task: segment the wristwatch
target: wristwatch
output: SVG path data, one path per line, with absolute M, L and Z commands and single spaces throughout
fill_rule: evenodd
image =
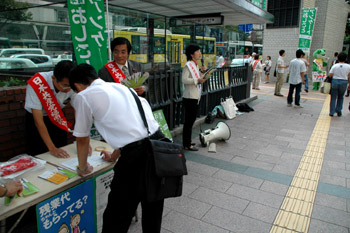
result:
M 7 196 L 6 195 L 8 191 L 8 190 L 5 184 L 1 184 L 0 186 L 4 188 L 5 190 L 4 194 L 0 196 L 1 197 Z

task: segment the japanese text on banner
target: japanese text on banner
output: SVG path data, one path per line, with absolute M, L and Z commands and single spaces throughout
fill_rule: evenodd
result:
M 69 15 L 72 35 L 72 37 L 75 54 L 78 64 L 83 63 L 91 64 L 97 71 L 106 63 L 108 58 L 107 49 L 107 40 L 104 11 L 104 0 L 68 0 Z

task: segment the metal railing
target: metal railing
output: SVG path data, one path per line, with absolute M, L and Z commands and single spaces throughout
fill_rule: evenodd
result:
M 212 111 L 214 107 L 220 104 L 222 98 L 232 96 L 235 102 L 248 98 L 250 95 L 250 80 L 251 72 L 248 65 L 240 67 L 226 67 L 217 69 L 208 81 L 203 84 L 203 89 L 200 102 L 198 116 L 207 115 L 208 112 Z M 148 85 L 149 89 L 146 96 L 151 106 L 153 111 L 161 109 L 163 110 L 169 129 L 171 130 L 183 123 L 182 89 L 182 83 L 181 70 L 165 70 L 167 71 L 152 72 L 148 80 Z

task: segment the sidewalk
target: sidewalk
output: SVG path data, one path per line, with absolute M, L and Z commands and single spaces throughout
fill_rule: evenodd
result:
M 350 232 L 350 114 L 347 107 L 350 99 L 345 97 L 342 117 L 328 117 L 329 106 L 328 95 L 310 90 L 309 93 L 302 92 L 301 101 L 302 108 L 287 107 L 288 84 L 284 85 L 282 92 L 285 96 L 281 97 L 274 96 L 274 83 L 261 84 L 259 91 L 253 90 L 252 95 L 257 95 L 258 99 L 248 104 L 256 111 L 237 116 L 234 120 L 225 121 L 231 129 L 231 138 L 226 142 L 217 142 L 217 153 L 208 153 L 208 148 L 199 147 L 199 126 L 193 130 L 193 140 L 201 150 L 197 152 L 186 152 L 187 164 L 189 173 L 184 179 L 184 188 L 182 197 L 170 199 L 166 199 L 161 232 L 186 233 L 205 232 L 222 233 L 226 232 L 280 232 L 287 229 L 297 232 Z M 132 224 L 129 232 L 142 232 L 140 221 Z M 216 126 L 217 121 L 210 125 L 203 123 L 202 130 Z M 174 140 L 180 144 L 183 136 L 177 135 Z

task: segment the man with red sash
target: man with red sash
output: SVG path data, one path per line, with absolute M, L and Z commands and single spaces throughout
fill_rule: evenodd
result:
M 131 42 L 130 44 L 129 40 L 123 37 L 116 37 L 111 43 L 111 50 L 113 54 L 113 61 L 108 63 L 101 68 L 98 73 L 98 77 L 107 82 L 111 82 L 120 83 L 126 77 L 128 77 L 137 72 L 142 72 L 142 68 L 140 63 L 133 61 L 129 60 L 128 58 L 132 49 Z M 138 95 L 143 95 L 147 88 L 146 86 L 134 87 L 134 89 Z
M 69 157 L 68 153 L 59 147 L 67 145 L 67 135 L 70 125 L 65 118 L 63 114 L 62 109 L 68 104 L 70 100 L 73 100 L 76 94 L 70 88 L 68 76 L 70 71 L 74 66 L 71 61 L 60 61 L 55 67 L 53 72 L 43 72 L 35 74 L 28 82 L 26 93 L 25 107 L 26 113 L 26 153 L 33 156 L 50 151 L 50 153 L 56 157 L 65 158 Z

